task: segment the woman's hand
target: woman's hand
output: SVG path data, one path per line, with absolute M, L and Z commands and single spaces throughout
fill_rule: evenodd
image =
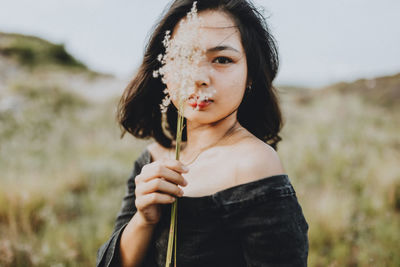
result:
M 135 197 L 136 195 L 135 203 L 138 215 L 141 219 L 142 223 L 146 225 L 154 225 L 158 223 L 161 217 L 161 208 L 160 204 L 169 204 L 175 202 L 175 196 L 179 197 L 183 195 L 183 191 L 177 185 L 186 186 L 187 182 L 180 173 L 185 173 L 189 171 L 181 162 L 171 159 L 162 159 L 145 165 L 143 166 L 140 174 L 136 176 L 135 181 L 136 186 L 135 191 Z

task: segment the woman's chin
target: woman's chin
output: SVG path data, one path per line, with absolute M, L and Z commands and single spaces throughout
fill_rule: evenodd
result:
M 210 113 L 210 109 L 201 109 L 197 110 L 190 106 L 186 106 L 184 109 L 184 117 L 189 121 L 203 124 L 210 123 L 214 122 L 216 120 L 216 116 L 211 111 Z

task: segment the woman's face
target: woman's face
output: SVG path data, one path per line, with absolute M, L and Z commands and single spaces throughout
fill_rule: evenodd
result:
M 202 35 L 197 44 L 206 51 L 204 62 L 200 62 L 200 70 L 195 76 L 195 94 L 184 103 L 184 116 L 189 121 L 204 124 L 212 123 L 222 119 L 237 109 L 241 102 L 246 88 L 247 72 L 247 65 L 245 53 L 241 42 L 240 33 L 234 22 L 226 13 L 219 11 L 202 11 L 197 15 L 203 20 L 202 29 Z M 215 92 L 209 101 L 203 102 L 196 101 L 200 91 L 204 91 Z M 169 91 L 173 85 L 167 82 L 167 87 Z M 172 100 L 175 107 L 179 107 L 177 101 Z M 173 31 L 172 38 L 173 38 L 178 26 Z

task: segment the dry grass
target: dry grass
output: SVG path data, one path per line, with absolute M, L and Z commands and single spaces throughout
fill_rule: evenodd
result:
M 399 107 L 376 105 L 358 94 L 331 89 L 323 94 L 311 94 L 304 102 L 304 93 L 293 94 L 283 93 L 282 101 L 287 120 L 283 133 L 284 141 L 278 151 L 289 173 L 310 226 L 310 253 L 309 262 L 310 266 L 396 266 L 400 264 L 400 257 L 396 250 L 397 245 L 400 241 L 400 169 L 398 163 L 400 156 L 400 140 L 398 136 L 400 129 L 400 116 Z

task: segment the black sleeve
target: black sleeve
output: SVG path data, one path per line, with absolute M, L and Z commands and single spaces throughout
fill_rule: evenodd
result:
M 119 241 L 123 230 L 134 215 L 137 210 L 135 204 L 135 177 L 140 173 L 143 166 L 143 153 L 134 163 L 133 171 L 128 179 L 127 184 L 127 189 L 125 195 L 123 199 L 121 208 L 117 216 L 115 223 L 114 229 L 112 234 L 108 241 L 106 242 L 98 249 L 97 254 L 96 266 L 120 266 L 119 255 Z
M 298 202 L 295 194 L 289 195 L 267 200 L 252 206 L 245 210 L 239 221 L 238 229 L 245 260 L 248 267 L 259 266 L 307 266 L 308 250 L 308 225 L 303 215 L 302 209 Z

